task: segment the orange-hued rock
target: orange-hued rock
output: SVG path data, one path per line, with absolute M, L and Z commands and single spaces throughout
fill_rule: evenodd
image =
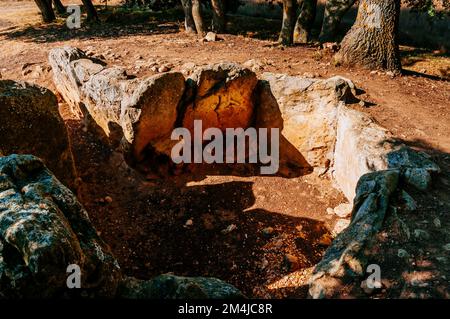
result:
M 222 63 L 204 67 L 194 72 L 190 80 L 191 84 L 194 85 L 195 94 L 193 100 L 186 108 L 183 122 L 183 126 L 193 131 L 194 120 L 202 120 L 203 129 L 214 127 L 224 131 L 227 128 L 246 128 L 251 126 L 254 108 L 254 104 L 253 93 L 257 83 L 256 74 L 249 70 L 232 63 Z

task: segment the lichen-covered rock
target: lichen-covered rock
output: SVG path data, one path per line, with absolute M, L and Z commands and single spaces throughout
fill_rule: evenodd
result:
M 129 277 L 124 280 L 119 288 L 118 295 L 119 298 L 137 299 L 241 299 L 245 297 L 238 289 L 231 285 L 216 278 L 194 277 L 185 277 L 165 274 L 146 281 Z
M 52 49 L 49 53 L 49 64 L 51 65 L 53 72 L 53 80 L 57 90 L 68 104 L 75 115 L 82 116 L 82 99 L 80 89 L 81 85 L 93 74 L 97 73 L 104 68 L 102 63 L 99 61 L 94 61 L 88 58 L 82 50 L 73 47 L 65 46 L 66 47 Z
M 195 71 L 191 78 L 191 82 L 195 83 L 195 95 L 192 102 L 186 108 L 183 121 L 183 126 L 193 131 L 194 120 L 202 120 L 203 129 L 214 127 L 225 131 L 226 128 L 247 128 L 251 125 L 254 108 L 253 92 L 257 84 L 257 79 L 255 73 L 238 65 L 231 63 L 220 63 L 201 68 Z
M 397 168 L 402 169 L 402 176 L 404 181 L 422 191 L 426 191 L 430 186 L 433 175 L 440 173 L 440 167 L 430 159 L 427 154 L 413 150 L 407 147 L 403 147 L 386 155 L 389 168 Z
M 32 84 L 9 80 L 0 80 L 0 157 L 12 154 L 31 154 L 40 157 L 62 182 L 69 187 L 73 187 L 76 174 L 73 158 L 70 147 L 67 130 L 58 110 L 57 100 L 54 94 L 48 89 Z
M 62 297 L 86 292 L 88 296 L 99 296 L 110 297 L 114 296 L 121 276 L 119 266 L 106 245 L 98 236 L 96 231 L 91 224 L 88 215 L 71 191 L 58 181 L 39 159 L 30 155 L 12 155 L 0 158 L 0 297 L 5 298 L 36 297 Z M 81 289 L 69 290 L 66 283 L 68 275 L 67 267 L 72 264 L 78 265 L 81 270 Z
M 311 277 L 309 293 L 313 298 L 328 298 L 337 297 L 341 289 L 350 282 L 354 282 L 358 278 L 364 275 L 367 264 L 366 250 L 369 249 L 374 237 L 382 227 L 389 205 L 389 199 L 396 190 L 399 182 L 400 172 L 397 168 L 392 170 L 378 171 L 364 175 L 358 182 L 354 204 L 351 223 L 344 231 L 337 236 L 325 253 L 324 257 L 316 266 Z
M 316 80 L 282 74 L 264 73 L 261 78 L 269 84 L 272 95 L 276 98 L 283 122 L 282 136 L 300 152 L 311 166 L 319 168 L 328 168 L 332 164 L 335 144 L 338 107 L 342 101 L 352 94 L 353 84 L 344 78 L 336 77 L 325 80 Z M 269 108 L 267 114 L 263 109 L 257 111 L 261 114 L 257 118 L 273 118 L 273 112 Z M 266 124 L 269 120 L 263 120 Z

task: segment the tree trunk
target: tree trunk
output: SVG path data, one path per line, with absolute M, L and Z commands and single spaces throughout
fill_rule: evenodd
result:
M 323 43 L 326 42 L 334 42 L 338 31 L 339 26 L 343 17 L 346 13 L 353 5 L 357 0 L 327 0 L 325 7 L 323 22 L 321 32 L 319 37 L 319 41 Z
M 399 54 L 399 49 L 397 40 L 400 9 L 400 0 L 360 0 L 358 14 L 355 23 L 346 35 L 342 41 L 340 50 L 335 56 L 336 62 L 344 64 L 358 64 L 373 69 L 384 69 L 396 72 L 401 71 L 401 64 Z
M 35 0 L 35 2 L 37 5 L 42 15 L 43 19 L 43 21 L 47 23 L 50 22 L 54 21 L 56 19 L 55 14 L 52 7 L 51 0 Z
M 279 38 L 280 43 L 285 45 L 289 45 L 293 43 L 293 35 L 296 17 L 297 5 L 297 0 L 283 0 L 283 18 L 282 27 Z
M 87 20 L 90 21 L 99 21 L 99 20 L 96 9 L 95 8 L 91 0 L 82 0 L 82 2 L 84 6 L 87 13 Z
M 54 9 L 55 8 L 57 13 L 61 15 L 66 13 L 66 9 L 64 5 L 62 4 L 60 0 L 53 0 Z
M 317 0 L 297 0 L 298 4 L 301 9 L 300 15 L 299 15 L 295 26 L 294 33 L 294 43 L 307 43 L 310 39 L 310 34 L 315 18 L 316 14 Z
M 203 24 L 203 20 L 201 2 L 200 0 L 192 0 L 192 13 L 197 32 L 201 37 L 205 34 L 205 30 Z
M 181 0 L 182 5 L 184 10 L 185 18 L 185 28 L 186 32 L 191 33 L 195 33 L 196 31 L 196 29 L 194 21 L 192 14 L 192 4 L 191 0 Z
M 212 7 L 213 11 L 212 30 L 217 33 L 224 33 L 225 31 L 226 24 L 225 13 L 225 9 L 224 5 L 223 0 L 211 0 Z

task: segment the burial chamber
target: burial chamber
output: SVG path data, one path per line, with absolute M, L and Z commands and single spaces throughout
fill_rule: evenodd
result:
M 259 75 L 235 63 L 222 63 L 193 68 L 187 78 L 180 72 L 168 72 L 141 79 L 129 76 L 123 68 L 115 66 L 109 67 L 104 62 L 88 56 L 77 48 L 65 47 L 51 50 L 49 59 L 53 72 L 55 86 L 74 114 L 89 120 L 112 145 L 120 147 L 127 164 L 145 175 L 156 169 L 160 173 L 159 165 L 165 166 L 164 175 L 175 171 L 188 172 L 197 163 L 178 165 L 171 162 L 172 149 L 177 142 L 170 137 L 175 128 L 184 128 L 193 134 L 195 121 L 202 120 L 202 131 L 212 127 L 224 133 L 227 128 L 279 128 L 279 176 L 288 177 L 314 174 L 331 180 L 335 188 L 342 192 L 353 207 L 348 227 L 336 236 L 320 262 L 316 265 L 309 282 L 309 295 L 314 298 L 332 297 L 345 283 L 362 281 L 368 263 L 363 253 L 372 238 L 381 228 L 390 206 L 390 198 L 402 191 L 406 184 L 425 192 L 433 178 L 441 169 L 425 154 L 417 152 L 397 142 L 393 135 L 367 115 L 348 106 L 348 102 L 355 99 L 356 87 L 349 79 L 338 76 L 327 79 L 313 79 L 283 74 L 265 73 Z M 229 174 L 235 173 L 231 165 L 227 165 Z

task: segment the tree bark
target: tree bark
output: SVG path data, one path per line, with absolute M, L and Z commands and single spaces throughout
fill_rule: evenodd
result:
M 64 5 L 62 4 L 60 0 L 53 0 L 54 9 L 55 8 L 57 13 L 61 15 L 66 13 L 66 9 Z
M 294 43 L 307 43 L 310 39 L 310 33 L 316 16 L 317 0 L 297 0 L 298 4 L 301 9 L 301 11 L 298 17 L 294 30 L 294 40 L 293 38 Z
M 279 42 L 284 45 L 289 45 L 293 43 L 293 35 L 296 18 L 297 4 L 297 0 L 283 0 L 283 16 L 282 27 L 279 38 Z
M 321 32 L 319 36 L 319 41 L 323 43 L 326 42 L 334 42 L 336 36 L 338 32 L 338 29 L 343 17 L 346 13 L 353 5 L 357 0 L 327 0 L 325 7 L 323 22 Z
M 185 16 L 185 31 L 188 33 L 195 33 L 196 31 L 196 29 L 194 21 L 192 14 L 192 4 L 191 0 L 181 0 Z
M 198 34 L 202 36 L 206 33 L 205 32 L 203 21 L 202 10 L 200 0 L 192 0 L 192 14 L 196 28 Z
M 383 69 L 398 72 L 401 70 L 401 66 L 398 43 L 397 39 L 400 10 L 400 0 L 360 0 L 357 17 L 355 23 L 342 41 L 340 50 L 335 56 L 336 62 L 344 64 L 358 64 L 373 69 Z
M 212 30 L 217 33 L 224 33 L 225 31 L 226 24 L 225 9 L 223 0 L 211 0 L 212 7 L 213 11 Z
M 40 11 L 44 22 L 47 23 L 54 21 L 56 19 L 55 14 L 53 10 L 51 0 L 35 0 L 35 2 L 37 5 Z
M 99 21 L 99 20 L 96 9 L 95 8 L 91 0 L 82 0 L 82 2 L 84 6 L 87 13 L 87 20 L 90 21 Z

